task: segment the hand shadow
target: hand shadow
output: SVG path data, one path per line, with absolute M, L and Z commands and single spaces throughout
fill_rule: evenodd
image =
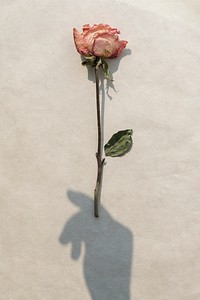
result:
M 64 227 L 59 239 L 60 243 L 64 245 L 71 243 L 72 247 L 71 255 L 72 259 L 77 260 L 81 254 L 81 243 L 85 243 L 84 272 L 85 280 L 92 299 L 97 300 L 115 299 L 116 300 L 130 300 L 130 289 L 131 269 L 133 246 L 133 236 L 130 230 L 122 225 L 112 218 L 110 214 L 101 206 L 101 213 L 99 219 L 92 217 L 91 212 L 93 205 L 93 200 L 82 193 L 76 192 L 69 190 L 67 194 L 70 200 L 76 205 L 80 207 L 80 211 L 69 219 Z

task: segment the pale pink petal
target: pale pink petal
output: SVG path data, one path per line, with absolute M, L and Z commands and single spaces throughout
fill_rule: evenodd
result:
M 74 40 L 77 51 L 82 55 L 90 55 L 89 51 L 86 44 L 85 45 L 84 40 L 82 34 L 81 35 L 75 27 L 73 30 L 73 32 Z
M 93 52 L 95 56 L 110 57 L 115 57 L 119 55 L 123 50 L 126 47 L 127 41 L 119 41 L 118 37 L 117 35 L 107 34 L 100 34 L 95 40 L 94 46 L 93 48 Z
M 94 47 L 93 46 L 93 51 L 95 56 L 109 57 L 112 56 L 113 52 L 115 52 L 115 46 L 114 44 L 116 39 L 115 36 L 107 34 L 101 34 L 103 35 L 99 35 L 95 40 Z
M 122 41 L 118 41 L 118 44 L 116 48 L 116 52 L 110 57 L 115 57 L 119 56 L 124 49 L 124 47 L 125 49 L 128 42 L 123 40 Z

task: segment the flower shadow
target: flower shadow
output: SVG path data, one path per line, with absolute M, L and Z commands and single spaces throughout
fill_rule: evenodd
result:
M 130 290 L 131 270 L 133 246 L 133 236 L 130 230 L 112 218 L 106 209 L 101 206 L 101 217 L 97 219 L 92 216 L 93 200 L 89 197 L 82 193 L 70 190 L 67 193 L 69 200 L 81 209 L 67 221 L 60 235 L 59 240 L 62 245 L 66 245 L 71 243 L 71 259 L 76 260 L 80 257 L 83 243 L 85 247 L 84 256 L 84 261 L 83 265 L 85 281 L 91 296 L 91 299 L 96 300 L 109 299 L 122 300 L 130 300 Z
M 114 76 L 113 74 L 118 71 L 120 62 L 122 58 L 128 55 L 131 55 L 132 52 L 131 49 L 125 49 L 120 56 L 115 58 L 116 59 L 111 59 L 108 61 L 110 69 L 110 72 L 113 76 L 113 80 L 107 80 L 106 85 L 106 94 L 110 100 L 112 100 L 112 96 L 109 94 L 109 90 L 110 88 L 116 92 L 117 92 L 114 85 Z
M 120 56 L 114 58 L 106 59 L 105 59 L 109 66 L 112 77 L 114 77 L 114 73 L 115 73 L 118 71 L 120 62 L 122 58 L 128 55 L 131 55 L 132 52 L 131 49 L 125 49 Z M 115 79 L 111 80 L 104 79 L 103 72 L 102 73 L 100 69 L 100 74 L 101 84 L 103 80 L 106 80 L 106 93 L 109 99 L 112 100 L 112 98 L 110 94 L 109 95 L 109 90 L 110 88 L 117 92 L 114 85 L 114 80 Z M 95 83 L 95 79 L 93 67 L 88 66 L 90 67 L 86 68 L 88 69 L 88 80 L 89 80 Z M 84 57 L 81 57 L 83 62 L 84 58 Z M 101 88 L 100 86 L 100 90 L 102 90 Z

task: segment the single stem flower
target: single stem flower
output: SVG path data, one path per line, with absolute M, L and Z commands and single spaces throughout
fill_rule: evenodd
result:
M 102 158 L 102 128 L 101 119 L 100 102 L 99 79 L 99 68 L 101 67 L 105 77 L 108 81 L 112 78 L 109 70 L 109 66 L 105 59 L 106 58 L 113 58 L 119 56 L 126 46 L 128 42 L 123 40 L 119 40 L 118 34 L 121 32 L 117 28 L 113 28 L 107 24 L 96 24 L 91 27 L 89 24 L 83 25 L 83 32 L 79 33 L 77 29 L 73 29 L 74 40 L 77 51 L 82 55 L 83 55 L 85 60 L 82 63 L 82 65 L 91 66 L 95 69 L 96 93 L 97 124 L 98 134 L 98 141 L 96 157 L 97 161 L 97 177 L 94 192 L 94 213 L 95 217 L 99 217 L 99 209 L 100 197 L 102 181 L 103 169 L 105 158 Z M 113 157 L 121 156 L 130 150 L 132 143 L 132 129 L 126 129 L 114 134 L 112 137 L 104 147 L 105 155 Z

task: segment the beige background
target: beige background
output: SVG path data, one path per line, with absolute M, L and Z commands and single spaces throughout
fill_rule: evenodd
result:
M 200 300 L 200 203 L 199 198 L 200 158 L 200 98 L 200 5 L 198 0 L 153 1 L 137 0 L 116 1 L 112 0 L 87 1 L 51 0 L 0 0 L 1 69 L 0 132 L 0 184 L 0 300 L 7 300 L 117 300 Z M 98 220 L 93 217 L 92 197 L 96 174 L 96 162 L 94 154 L 96 149 L 95 88 L 92 75 L 81 64 L 81 59 L 74 47 L 72 36 L 72 27 L 80 29 L 84 23 L 94 24 L 99 22 L 108 23 L 121 29 L 121 38 L 129 40 L 128 49 L 121 58 L 110 62 L 114 77 L 115 90 L 110 87 L 107 96 L 102 89 L 104 113 L 105 142 L 116 131 L 126 128 L 134 128 L 134 147 L 128 155 L 119 159 L 108 158 L 104 173 L 101 214 Z

